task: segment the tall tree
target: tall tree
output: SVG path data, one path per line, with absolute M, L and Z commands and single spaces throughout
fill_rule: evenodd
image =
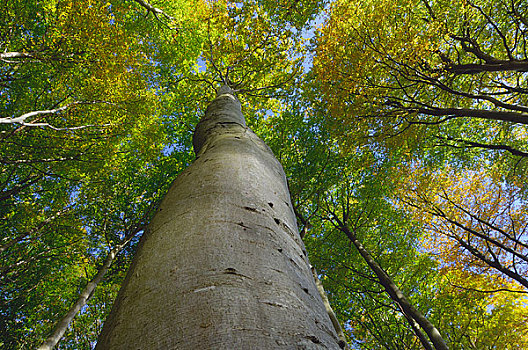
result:
M 307 348 L 336 349 L 342 347 L 316 287 L 304 247 L 297 229 L 284 172 L 270 150 L 246 125 L 239 102 L 230 88 L 223 86 L 195 130 L 193 142 L 197 160 L 177 178 L 143 238 L 134 261 L 97 345 L 98 349 L 141 347 L 213 348 L 217 346 L 233 348 Z
M 436 326 L 450 347 L 468 349 L 526 349 L 526 292 L 518 281 L 526 280 L 526 127 L 525 51 L 527 6 L 522 1 L 456 0 L 362 0 L 353 4 L 343 0 L 245 0 L 241 1 L 163 0 L 13 0 L 0 4 L 0 349 L 34 348 L 43 343 L 63 349 L 92 349 L 136 251 L 143 266 L 146 247 L 162 235 L 167 202 L 179 196 L 172 191 L 147 233 L 150 214 L 178 174 L 191 163 L 193 129 L 215 95 L 217 85 L 227 83 L 236 90 L 249 126 L 272 148 L 288 177 L 293 210 L 310 256 L 315 280 L 320 280 L 348 339 L 357 349 L 429 349 L 425 333 L 388 293 L 378 277 L 389 276 L 411 303 Z M 304 257 L 295 257 L 302 245 L 281 232 L 295 222 L 285 204 L 274 209 L 241 190 L 232 198 L 249 200 L 232 211 L 254 226 L 237 226 L 225 237 L 208 229 L 222 225 L 217 220 L 202 232 L 213 239 L 192 248 L 211 267 L 211 280 L 182 297 L 204 299 L 238 287 L 233 295 L 269 293 L 285 286 L 272 269 L 265 283 L 244 277 L 264 266 L 285 263 L 283 271 L 296 271 L 289 258 L 302 266 L 298 282 L 307 279 Z M 224 124 L 190 169 L 217 167 L 230 172 L 221 163 L 225 143 L 248 142 L 242 126 Z M 221 255 L 245 244 L 249 255 L 256 244 L 261 255 L 270 253 L 273 261 L 244 258 L 260 265 L 234 266 L 235 257 Z M 275 294 L 254 303 L 251 315 L 269 310 L 287 314 L 293 309 Z M 304 25 L 324 8 L 330 10 L 310 46 L 304 44 L 313 29 Z M 291 347 L 321 347 L 317 333 Z M 201 179 L 179 179 L 177 183 L 220 181 L 210 171 Z M 272 247 L 279 239 L 257 240 L 277 232 L 290 250 Z M 347 218 L 350 235 L 344 235 L 334 217 Z M 136 269 L 125 286 L 149 278 Z M 190 264 L 177 264 L 174 274 L 190 273 Z M 203 323 L 203 335 L 223 325 Z M 243 184 L 255 189 L 267 187 L 253 179 Z M 263 326 L 234 332 L 269 332 Z M 369 253 L 362 257 L 349 237 Z M 230 210 L 228 205 L 214 212 L 215 218 Z M 363 257 L 380 268 L 376 276 Z M 200 234 L 180 246 L 206 238 Z M 225 258 L 224 270 L 213 264 Z M 294 281 L 289 290 L 300 292 Z M 156 295 L 155 283 L 147 296 Z M 144 232 L 143 246 L 137 244 Z
M 526 284 L 524 229 L 527 221 L 521 214 L 526 203 L 526 92 L 523 87 L 526 79 L 526 5 L 520 1 L 400 1 L 366 0 L 353 5 L 345 1 L 335 1 L 331 6 L 330 15 L 317 38 L 318 47 L 314 65 L 322 96 L 316 100 L 324 106 L 334 121 L 334 136 L 347 152 L 374 150 L 378 159 L 394 162 L 393 188 L 388 196 L 393 205 L 402 209 L 423 232 L 419 249 L 435 261 L 437 277 L 429 282 L 440 294 L 430 293 L 432 320 L 440 329 L 448 343 L 475 348 L 474 344 L 494 346 L 490 340 L 471 329 L 470 315 L 477 310 L 487 320 L 477 328 L 486 328 L 502 317 L 489 311 L 502 312 L 495 308 L 493 298 L 522 299 L 523 288 L 514 283 Z M 448 300 L 458 300 L 456 290 L 473 289 L 479 296 L 462 307 L 460 321 L 450 321 L 451 311 L 439 309 Z M 471 278 L 487 283 L 489 288 L 474 288 Z M 510 341 L 511 346 L 521 348 L 525 337 Z M 445 326 L 450 322 L 458 324 L 460 328 Z M 399 206 L 402 197 L 409 206 Z M 522 306 L 515 312 L 522 315 Z M 488 312 L 482 308 L 487 301 Z

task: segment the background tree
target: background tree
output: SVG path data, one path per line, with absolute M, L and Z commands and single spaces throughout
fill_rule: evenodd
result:
M 413 2 L 404 0 L 395 2 L 383 1 L 363 1 L 360 6 L 350 6 L 345 2 L 334 2 L 332 16 L 324 28 L 319 40 L 315 65 L 322 83 L 321 87 L 336 119 L 348 113 L 359 117 L 341 119 L 380 140 L 404 140 L 411 145 L 415 139 L 431 144 L 439 143 L 458 148 L 479 148 L 491 151 L 488 156 L 500 157 L 509 156 L 524 157 L 525 147 L 524 133 L 526 121 L 526 95 L 523 89 L 526 69 L 525 36 L 526 8 L 521 1 L 475 1 L 461 0 L 456 2 L 432 1 Z
M 523 112 L 526 96 L 521 92 L 526 73 L 521 67 L 525 59 L 524 44 L 526 8 L 521 2 L 462 1 L 448 4 L 441 1 L 406 2 L 366 1 L 354 6 L 337 0 L 332 4 L 329 18 L 318 35 L 314 71 L 322 93 L 311 98 L 326 109 L 334 121 L 332 132 L 345 152 L 372 150 L 376 156 L 395 170 L 391 175 L 387 197 L 392 206 L 401 200 L 408 205 L 396 205 L 424 233 L 416 244 L 422 252 L 429 253 L 439 273 L 428 285 L 443 292 L 431 294 L 431 317 L 452 345 L 473 348 L 507 343 L 509 347 L 522 348 L 525 336 L 517 341 L 497 337 L 497 343 L 478 335 L 477 329 L 484 329 L 503 316 L 493 313 L 493 298 L 523 301 L 523 289 L 512 285 L 514 275 L 524 281 L 525 272 L 517 276 L 514 270 L 521 271 L 525 237 L 514 243 L 519 232 L 523 238 L 524 219 L 515 215 L 516 209 L 524 207 L 525 147 L 525 123 Z M 462 307 L 458 331 L 440 320 L 444 317 L 451 322 L 449 311 L 438 308 L 447 299 L 458 300 L 455 290 L 464 290 L 465 282 L 475 298 Z M 439 237 L 454 239 L 441 254 L 452 254 L 450 260 L 439 254 Z M 472 313 L 479 313 L 486 322 L 466 322 Z M 503 270 L 490 279 L 485 275 L 494 271 L 485 260 Z M 470 275 L 490 288 L 473 288 Z M 455 283 L 452 274 L 469 277 Z M 524 313 L 524 307 L 519 307 L 516 312 Z M 487 312 L 481 307 L 489 302 Z M 434 183 L 441 178 L 442 184 Z
M 134 225 L 140 225 L 144 212 L 161 195 L 159 191 L 186 157 L 184 153 L 177 159 L 161 158 L 163 149 L 168 143 L 160 116 L 166 101 L 155 97 L 156 86 L 149 87 L 148 80 L 157 74 L 155 56 L 159 61 L 160 43 L 151 39 L 163 31 L 156 22 L 143 17 L 144 9 L 131 3 L 94 1 L 87 3 L 65 1 L 15 2 L 3 3 L 2 73 L 3 81 L 1 96 L 2 109 L 1 142 L 2 182 L 1 213 L 2 236 L 1 337 L 5 348 L 32 347 L 43 341 L 53 324 L 61 318 L 96 271 L 105 256 Z M 110 268 L 115 277 L 103 293 L 96 297 L 102 307 L 84 311 L 84 318 L 96 320 L 103 317 L 119 282 L 120 271 Z M 181 19 L 187 31 L 179 36 L 187 44 L 190 36 L 199 43 L 193 24 L 197 19 Z M 91 325 L 92 331 L 81 337 L 86 345 L 93 341 L 101 326 Z M 172 64 L 192 57 L 192 46 L 187 45 L 187 55 L 169 56 Z M 80 335 L 73 333 L 70 337 L 79 339 Z M 162 176 L 155 172 L 162 168 Z M 186 2 L 183 9 L 193 4 Z

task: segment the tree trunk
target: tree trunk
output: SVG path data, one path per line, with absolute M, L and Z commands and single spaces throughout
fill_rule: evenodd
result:
M 197 126 L 193 142 L 198 159 L 176 179 L 143 237 L 129 272 L 97 343 L 98 349 L 339 349 L 339 341 L 314 282 L 304 247 L 298 232 L 283 169 L 270 150 L 245 124 L 239 103 L 231 89 L 225 85 L 208 108 L 205 116 Z
M 64 335 L 73 320 L 81 310 L 88 302 L 94 294 L 95 290 L 110 268 L 115 258 L 145 226 L 141 223 L 146 219 L 149 214 L 150 210 L 147 210 L 139 224 L 132 226 L 123 240 L 108 252 L 107 256 L 96 274 L 87 284 L 72 307 L 68 311 L 57 323 L 49 337 L 36 349 L 39 350 L 51 350 L 57 345 Z
M 380 283 L 389 295 L 401 308 L 406 318 L 413 320 L 425 331 L 436 350 L 450 350 L 436 327 L 417 309 L 412 305 L 410 301 L 392 280 L 382 267 L 377 263 L 370 253 L 359 240 L 353 231 L 350 230 L 348 226 L 340 223 L 339 227 L 341 231 L 345 233 L 352 242 L 365 261 L 376 275 Z M 425 349 L 429 349 L 430 345 L 424 337 L 418 333 L 416 334 Z
M 111 250 L 108 254 L 103 264 L 99 269 L 97 273 L 85 287 L 74 304 L 58 323 L 55 326 L 51 334 L 36 350 L 52 350 L 59 342 L 68 328 L 71 322 L 79 312 L 87 303 L 90 299 L 99 283 L 102 281 L 106 273 L 109 269 L 114 259 L 121 249 L 120 247 Z

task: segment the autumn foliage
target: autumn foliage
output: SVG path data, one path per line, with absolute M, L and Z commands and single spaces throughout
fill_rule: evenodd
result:
M 0 4 L 0 314 L 0 349 L 35 348 L 44 341 L 102 268 L 110 252 L 118 252 L 105 275 L 61 337 L 58 348 L 92 349 L 145 228 L 172 181 L 193 159 L 191 139 L 195 125 L 219 86 L 227 83 L 238 93 L 248 125 L 271 147 L 287 173 L 294 210 L 310 256 L 350 344 L 359 349 L 432 349 L 423 330 L 390 294 L 350 239 L 353 235 L 418 311 L 435 326 L 451 349 L 527 349 L 528 239 L 527 193 L 528 155 L 528 5 L 520 0 L 373 0 L 347 1 L 277 0 L 217 1 L 187 0 L 44 0 L 40 1 L 10 0 Z

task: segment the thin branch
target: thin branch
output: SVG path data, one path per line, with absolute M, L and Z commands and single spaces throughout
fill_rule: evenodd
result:
M 465 144 L 462 146 L 458 146 L 450 144 L 446 142 L 445 145 L 452 147 L 459 148 L 467 148 L 465 147 L 474 148 L 482 148 L 494 150 L 501 150 L 509 152 L 513 155 L 523 157 L 528 157 L 528 153 L 512 148 L 511 146 L 499 144 L 497 145 L 491 144 L 487 144 L 466 140 L 461 139 L 457 139 L 449 137 L 436 136 L 436 138 L 445 141 L 451 141 Z
M 410 107 L 405 109 L 411 112 L 414 111 L 423 114 L 433 116 L 465 117 L 482 119 L 503 121 L 528 125 L 528 114 L 506 111 L 488 110 L 484 110 L 461 108 L 414 108 Z
M 42 110 L 29 112 L 17 117 L 8 117 L 0 118 L 0 124 L 19 124 L 23 126 L 34 127 L 48 127 L 52 129 L 57 131 L 72 130 L 78 130 L 91 127 L 104 127 L 112 124 L 94 125 L 85 125 L 73 127 L 67 127 L 61 128 L 53 126 L 48 123 L 36 123 L 26 122 L 27 119 L 35 116 L 44 115 L 57 114 L 77 105 L 82 105 L 97 104 L 102 103 L 106 104 L 115 105 L 113 103 L 105 101 L 76 101 L 57 108 L 46 110 Z
M 164 17 L 167 21 L 174 22 L 175 18 L 169 15 L 161 9 L 156 7 L 155 7 L 146 1 L 144 0 L 133 0 L 147 10 L 147 14 L 152 13 L 157 20 L 169 29 L 174 30 L 180 30 L 184 28 L 178 27 L 171 27 L 166 23 L 160 19 L 160 15 Z

